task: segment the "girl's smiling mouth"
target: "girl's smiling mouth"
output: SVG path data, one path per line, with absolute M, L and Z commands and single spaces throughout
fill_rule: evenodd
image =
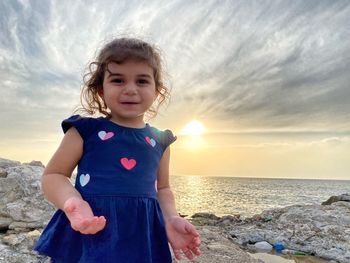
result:
M 138 104 L 140 103 L 136 102 L 129 102 L 125 101 L 127 102 L 121 102 L 121 104 L 131 105 Z

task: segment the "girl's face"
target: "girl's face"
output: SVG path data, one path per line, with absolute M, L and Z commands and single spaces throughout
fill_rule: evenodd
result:
M 125 63 L 119 64 L 112 62 L 108 65 L 104 78 L 102 91 L 100 95 L 104 100 L 111 113 L 111 120 L 116 122 L 119 124 L 131 127 L 140 128 L 144 126 L 144 122 L 143 118 L 145 113 L 152 105 L 157 96 L 154 77 L 154 71 L 148 64 L 144 62 L 126 61 Z

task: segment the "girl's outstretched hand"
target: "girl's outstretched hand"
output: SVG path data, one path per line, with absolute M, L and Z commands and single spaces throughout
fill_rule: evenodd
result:
M 188 259 L 192 260 L 195 256 L 199 256 L 201 253 L 199 248 L 200 244 L 200 239 L 199 234 L 193 225 L 183 218 L 179 216 L 174 216 L 167 220 L 166 225 L 166 231 L 169 242 L 174 252 L 175 258 L 179 260 L 181 259 L 181 252 L 185 254 Z
M 71 224 L 71 226 L 74 230 L 78 231 L 83 234 L 94 234 L 98 232 L 104 228 L 106 224 L 106 220 L 104 216 L 99 216 L 101 217 L 94 216 L 90 206 L 87 202 L 80 198 L 76 197 L 71 197 L 65 201 L 63 209 L 65 213 Z

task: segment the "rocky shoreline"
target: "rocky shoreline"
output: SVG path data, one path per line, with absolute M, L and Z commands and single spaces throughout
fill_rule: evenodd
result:
M 261 214 L 250 218 L 242 218 L 238 215 L 219 217 L 215 215 L 206 213 L 198 213 L 189 218 L 198 228 L 202 241 L 201 249 L 203 254 L 191 262 L 205 263 L 235 262 L 240 263 L 263 263 L 264 261 L 252 257 L 247 251 L 261 251 L 270 252 L 276 244 L 283 245 L 282 253 L 291 254 L 296 253 L 317 256 L 331 262 L 350 263 L 350 194 L 345 194 L 340 196 L 331 198 L 325 203 L 318 205 L 297 205 L 265 211 Z M 40 183 L 43 166 L 40 162 L 33 162 L 26 164 L 0 158 L 0 262 L 13 263 L 23 262 L 27 263 L 42 262 L 49 262 L 48 258 L 38 256 L 32 249 L 42 230 L 55 210 L 44 198 L 40 190 Z M 186 259 L 180 262 L 190 262 Z

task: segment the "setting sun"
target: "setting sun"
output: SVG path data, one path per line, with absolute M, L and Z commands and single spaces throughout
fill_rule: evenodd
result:
M 192 120 L 192 121 L 185 125 L 181 131 L 181 135 L 185 136 L 184 137 L 182 141 L 184 147 L 189 150 L 194 151 L 201 149 L 206 146 L 206 143 L 204 137 L 202 136 L 206 131 L 206 129 L 202 123 L 196 120 Z
M 191 122 L 184 126 L 185 127 L 181 130 L 181 134 L 185 135 L 196 136 L 202 135 L 205 131 L 206 130 L 203 124 L 200 122 L 196 120 L 192 120 Z

